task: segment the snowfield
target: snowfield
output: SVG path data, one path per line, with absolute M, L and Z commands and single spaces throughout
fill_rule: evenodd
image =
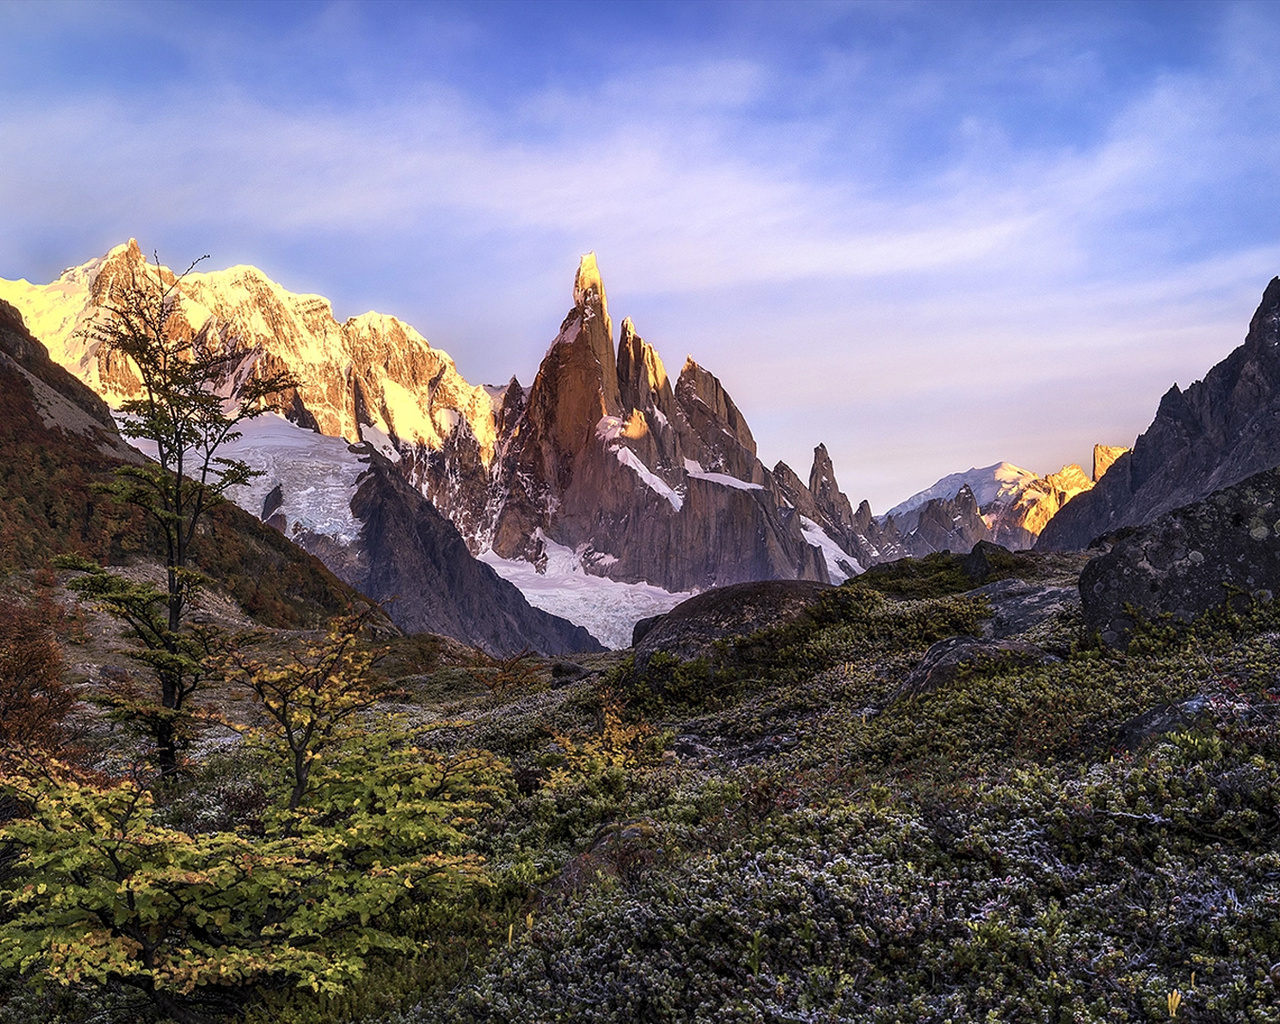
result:
M 646 583 L 625 583 L 587 574 L 577 553 L 564 546 L 544 540 L 547 556 L 546 572 L 541 575 L 531 562 L 503 559 L 490 550 L 481 554 L 479 558 L 519 589 L 531 605 L 581 625 L 607 647 L 618 649 L 629 647 L 634 625 L 641 619 L 666 612 L 691 596 L 693 592 L 672 593 Z

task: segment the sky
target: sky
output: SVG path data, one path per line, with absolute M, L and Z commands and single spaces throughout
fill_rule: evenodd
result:
M 32 3 L 0 2 L 0 276 L 42 283 L 132 237 L 173 266 L 210 253 L 209 270 L 249 262 L 292 291 L 325 294 L 340 319 L 374 309 L 412 323 L 474 383 L 529 382 L 567 310 L 579 254 L 596 251 L 616 326 L 628 314 L 676 375 L 687 353 L 720 377 L 750 423 L 765 463 L 785 460 L 805 478 L 816 443 L 826 443 L 844 491 L 880 512 L 947 473 L 1006 460 L 1042 473 L 1090 459 L 1093 443 L 1131 444 L 1172 382 L 1187 386 L 1240 343 L 1265 285 L 1280 269 L 1280 5 L 1242 3 L 749 3 Z

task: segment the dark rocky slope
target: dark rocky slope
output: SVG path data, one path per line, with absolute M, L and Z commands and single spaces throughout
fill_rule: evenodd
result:
M 1270 600 L 1280 591 L 1280 470 L 1268 470 L 1196 503 L 1168 513 L 1143 526 L 1124 530 L 1113 539 L 1109 551 L 1089 562 L 1081 575 L 1080 588 L 1086 624 L 1108 645 L 1121 645 L 1134 625 L 1134 611 L 1151 618 L 1167 614 L 1184 623 L 1236 596 L 1247 605 L 1252 597 Z
M 357 546 L 334 563 L 339 575 L 370 597 L 386 602 L 391 619 L 405 631 L 442 633 L 501 656 L 528 649 L 548 655 L 604 650 L 601 644 L 581 627 L 529 605 L 517 588 L 472 556 L 455 526 L 404 480 L 391 464 L 375 454 L 351 502 L 352 511 L 364 525 Z
M 1104 533 L 1152 521 L 1161 514 L 1192 503 L 1280 463 L 1280 279 L 1273 279 L 1266 289 L 1243 344 L 1183 392 L 1175 383 L 1162 398 L 1154 420 L 1128 453 L 1116 460 L 1092 489 L 1069 502 L 1046 526 L 1037 545 L 1039 549 L 1079 550 Z

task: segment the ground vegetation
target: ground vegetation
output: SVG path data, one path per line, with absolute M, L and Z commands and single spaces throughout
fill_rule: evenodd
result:
M 1076 613 L 1056 612 L 1021 636 L 1056 653 L 1036 663 L 972 661 L 931 692 L 903 693 L 900 683 L 936 641 L 984 630 L 992 610 L 942 558 L 829 590 L 796 620 L 718 645 L 691 663 L 654 654 L 640 670 L 627 651 L 555 662 L 529 657 L 494 662 L 474 652 L 336 623 L 331 634 L 256 631 L 225 664 L 224 709 L 237 730 L 162 792 L 128 778 L 10 777 L 7 793 L 26 810 L 4 827 L 8 853 L 0 871 L 7 953 L 0 1021 L 215 1019 L 411 1024 L 499 1021 L 1198 1021 L 1280 1022 L 1280 612 L 1274 603 L 1237 604 L 1188 624 L 1144 623 L 1123 652 L 1097 645 Z M 150 892 L 146 922 L 114 907 L 107 927 L 91 894 Z M 1060 585 L 1080 564 L 1028 555 L 1019 574 Z M 192 940 L 196 909 L 226 918 L 214 945 Z M 131 852 L 123 881 L 106 850 Z M 145 964 L 146 942 L 170 958 Z M 252 878 L 227 866 L 253 862 Z

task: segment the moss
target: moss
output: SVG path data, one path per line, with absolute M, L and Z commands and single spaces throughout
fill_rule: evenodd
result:
M 852 588 L 866 588 L 896 597 L 917 599 L 946 596 L 965 592 L 983 583 L 1014 577 L 1033 578 L 1041 574 L 1044 559 L 1029 552 L 1011 552 L 995 544 L 982 544 L 969 555 L 955 554 L 949 551 L 931 553 L 921 558 L 905 558 L 872 566 L 863 573 L 847 581 L 844 586 Z

